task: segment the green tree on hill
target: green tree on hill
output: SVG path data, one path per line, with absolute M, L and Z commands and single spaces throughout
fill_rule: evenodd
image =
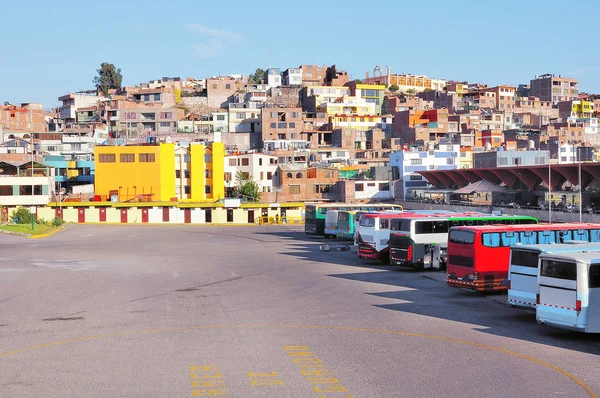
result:
M 94 77 L 93 82 L 97 89 L 99 91 L 107 95 L 110 89 L 116 89 L 121 88 L 122 80 L 121 69 L 116 69 L 115 65 L 110 63 L 102 62 L 100 69 L 97 70 L 98 75 Z

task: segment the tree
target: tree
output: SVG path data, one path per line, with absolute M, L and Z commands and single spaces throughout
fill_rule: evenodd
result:
M 242 200 L 247 201 L 254 202 L 258 202 L 260 198 L 260 193 L 258 183 L 253 180 L 249 175 L 241 171 L 238 171 L 235 176 L 236 180 L 236 186 L 234 190 L 235 196 L 241 197 Z
M 121 88 L 122 80 L 121 69 L 116 69 L 114 65 L 109 63 L 103 62 L 99 70 L 98 68 L 97 71 L 98 75 L 93 78 L 93 83 L 100 92 L 107 94 L 110 89 L 116 89 Z
M 406 92 L 408 95 L 413 96 L 415 95 L 417 91 L 416 90 L 411 88 L 412 89 L 408 89 Z
M 394 92 L 398 91 L 399 90 L 399 86 L 397 84 L 393 84 L 389 86 L 389 91 Z
M 255 84 L 260 84 L 263 82 L 264 76 L 265 71 L 263 69 L 259 68 L 257 68 L 255 72 L 255 73 L 249 75 L 249 82 Z

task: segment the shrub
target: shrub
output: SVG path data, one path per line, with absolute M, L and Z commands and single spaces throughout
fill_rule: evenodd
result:
M 19 207 L 14 211 L 13 211 L 11 219 L 12 222 L 18 224 L 31 224 L 32 220 L 32 215 L 29 209 L 23 207 Z
M 61 218 L 57 217 L 54 217 L 51 222 L 51 225 L 54 227 L 59 227 L 63 225 L 64 223 L 64 222 Z

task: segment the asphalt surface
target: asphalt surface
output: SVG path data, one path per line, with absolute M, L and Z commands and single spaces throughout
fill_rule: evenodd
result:
M 0 397 L 182 397 L 205 396 L 253 397 L 544 397 L 553 396 L 584 397 L 600 393 L 600 338 L 596 335 L 584 335 L 536 325 L 534 313 L 506 307 L 503 295 L 489 296 L 447 287 L 440 272 L 420 272 L 358 259 L 354 251 L 336 251 L 343 244 L 330 241 L 331 252 L 319 250 L 324 240 L 304 235 L 302 226 L 221 227 L 213 226 L 114 226 L 70 225 L 65 230 L 41 240 L 0 234 Z

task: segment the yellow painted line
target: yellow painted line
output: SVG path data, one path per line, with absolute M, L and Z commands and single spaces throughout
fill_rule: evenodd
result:
M 230 325 L 202 325 L 178 327 L 140 330 L 102 334 L 63 340 L 17 349 L 8 352 L 0 353 L 0 358 L 7 357 L 31 351 L 85 341 L 131 335 L 170 332 L 177 332 L 210 329 L 247 328 L 281 328 L 300 329 L 353 331 L 374 333 L 421 338 L 429 339 L 476 347 L 505 354 L 526 360 L 550 369 L 570 379 L 580 386 L 592 398 L 598 398 L 597 394 L 588 386 L 582 381 L 572 374 L 558 367 L 530 356 L 505 349 L 488 345 L 446 337 L 417 333 L 393 331 L 389 330 L 354 327 L 338 326 L 316 325 L 276 324 L 243 324 L 237 325 L 234 324 Z
M 46 234 L 30 235 L 29 238 L 32 239 L 36 239 L 45 238 L 55 234 L 60 231 L 67 227 L 60 227 L 62 228 L 58 228 Z

